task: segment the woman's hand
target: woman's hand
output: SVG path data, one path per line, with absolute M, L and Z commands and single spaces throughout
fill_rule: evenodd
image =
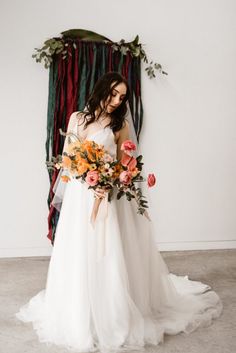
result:
M 98 188 L 94 189 L 94 197 L 97 198 L 104 198 L 106 196 L 106 192 L 110 191 L 108 190 L 100 187 L 96 187 Z

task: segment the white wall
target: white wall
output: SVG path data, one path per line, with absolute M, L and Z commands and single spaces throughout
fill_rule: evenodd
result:
M 105 0 L 97 1 L 45 1 L 25 0 L 21 1 L 1 0 L 0 7 L 1 49 L 0 63 L 1 85 L 0 89 L 1 143 L 1 221 L 0 256 L 23 256 L 48 255 L 51 251 L 50 241 L 46 238 L 47 230 L 47 195 L 49 183 L 45 164 L 45 150 L 48 80 L 48 71 L 40 64 L 36 64 L 31 57 L 34 47 L 39 47 L 47 39 L 71 28 L 83 28 L 93 30 L 117 41 L 121 39 L 132 40 L 138 33 L 150 59 L 161 63 L 169 74 L 150 81 L 143 70 L 143 99 L 145 114 L 141 141 L 147 168 L 157 175 L 158 185 L 151 190 L 152 210 L 160 250 L 222 248 L 236 247 L 236 224 L 235 220 L 236 200 L 236 166 L 235 162 L 236 138 L 236 108 L 235 104 L 236 82 L 236 41 L 236 2 L 232 0 L 178 0 L 162 0 L 139 2 L 134 0 L 117 2 Z

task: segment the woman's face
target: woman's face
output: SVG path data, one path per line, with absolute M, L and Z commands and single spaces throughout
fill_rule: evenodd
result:
M 105 102 L 105 109 L 107 113 L 112 113 L 115 109 L 119 107 L 126 95 L 127 89 L 126 85 L 123 82 L 118 84 L 118 85 L 113 88 L 112 88 L 116 83 L 115 81 L 111 86 L 111 95 L 109 95 Z

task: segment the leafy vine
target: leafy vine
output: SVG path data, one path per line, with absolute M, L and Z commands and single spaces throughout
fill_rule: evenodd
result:
M 78 48 L 76 42 L 79 39 L 85 41 L 95 41 L 107 43 L 111 43 L 112 51 L 120 51 L 123 55 L 127 55 L 128 52 L 134 57 L 139 57 L 144 63 L 148 65 L 145 69 L 146 72 L 150 79 L 151 78 L 156 77 L 155 72 L 157 71 L 168 76 L 167 72 L 163 71 L 161 64 L 148 60 L 146 53 L 141 43 L 139 43 L 139 36 L 137 35 L 134 40 L 130 42 L 125 42 L 124 38 L 118 42 L 114 42 L 107 38 L 101 35 L 91 31 L 80 29 L 72 29 L 61 33 L 61 37 L 56 37 L 46 40 L 41 48 L 35 48 L 35 53 L 31 56 L 38 62 L 43 63 L 45 68 L 48 69 L 53 61 L 53 56 L 61 54 L 64 61 L 71 53 L 68 49 L 71 43 L 74 49 Z

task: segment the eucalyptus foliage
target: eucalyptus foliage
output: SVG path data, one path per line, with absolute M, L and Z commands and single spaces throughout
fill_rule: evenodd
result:
M 31 56 L 38 62 L 43 63 L 45 68 L 49 68 L 55 56 L 61 54 L 63 59 L 67 59 L 70 54 L 71 57 L 71 48 L 69 51 L 69 46 L 77 50 L 77 44 L 78 40 L 89 41 L 94 41 L 106 43 L 111 44 L 113 51 L 118 51 L 122 53 L 122 55 L 127 55 L 128 52 L 134 57 L 140 58 L 144 63 L 148 65 L 145 70 L 150 78 L 156 77 L 155 72 L 156 71 L 166 75 L 168 74 L 162 70 L 162 66 L 158 63 L 149 62 L 146 54 L 141 43 L 139 43 L 139 36 L 137 35 L 134 40 L 130 42 L 125 42 L 124 38 L 118 42 L 114 42 L 107 38 L 97 33 L 90 31 L 82 29 L 70 29 L 72 30 L 65 31 L 61 33 L 61 37 L 56 37 L 46 40 L 41 48 L 35 48 L 35 53 Z

